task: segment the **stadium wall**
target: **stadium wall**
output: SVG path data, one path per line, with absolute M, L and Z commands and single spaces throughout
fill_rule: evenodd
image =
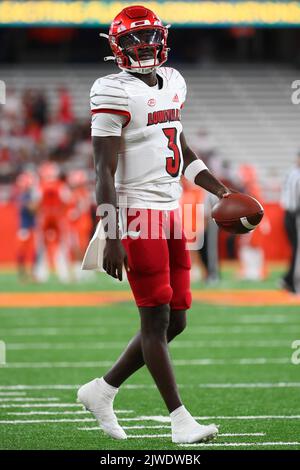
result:
M 270 221 L 271 231 L 267 236 L 263 237 L 262 244 L 264 248 L 267 260 L 272 261 L 284 261 L 288 259 L 290 252 L 288 241 L 284 232 L 283 215 L 283 211 L 279 204 L 275 203 L 264 203 L 265 213 L 265 217 Z M 17 244 L 16 235 L 18 227 L 18 211 L 16 205 L 11 202 L 0 204 L 0 220 L 5 222 L 5 230 L 1 230 L 0 247 L 0 264 L 14 264 L 16 261 L 16 252 Z M 225 240 L 222 236 L 221 240 L 220 253 L 222 259 L 226 258 Z M 276 240 L 276 243 L 270 243 L 270 240 Z

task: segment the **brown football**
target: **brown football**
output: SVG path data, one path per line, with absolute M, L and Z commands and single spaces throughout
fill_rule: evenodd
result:
M 228 197 L 220 199 L 214 206 L 212 210 L 212 216 L 219 227 L 228 232 L 238 234 L 242 234 L 247 233 L 255 229 L 262 219 L 264 214 L 264 210 L 261 204 L 254 198 L 246 194 L 240 193 L 231 193 Z

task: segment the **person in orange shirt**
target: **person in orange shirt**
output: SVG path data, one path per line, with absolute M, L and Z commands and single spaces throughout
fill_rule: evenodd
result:
M 85 272 L 81 271 L 81 262 L 89 242 L 92 227 L 91 206 L 92 204 L 90 191 L 88 187 L 88 180 L 86 172 L 83 170 L 74 170 L 69 173 L 67 180 L 71 191 L 71 199 L 67 214 L 70 232 L 70 242 L 71 258 L 73 262 L 73 271 L 76 279 L 81 279 Z
M 69 254 L 69 238 L 67 218 L 67 209 L 70 199 L 70 192 L 67 185 L 59 176 L 59 169 L 56 163 L 50 162 L 46 162 L 41 165 L 39 170 L 40 178 L 40 197 L 38 222 L 39 232 L 39 248 L 36 274 L 38 281 L 46 281 L 49 276 L 49 266 L 53 267 L 59 279 L 65 283 L 69 280 L 70 273 L 69 267 L 70 263 Z
M 182 196 L 180 200 L 180 205 L 182 210 L 183 224 L 184 232 L 188 242 L 194 242 L 196 237 L 200 240 L 204 238 L 205 222 L 204 206 L 205 192 L 203 189 L 188 181 L 186 178 L 182 177 L 181 181 L 183 189 Z M 199 252 L 198 250 L 192 249 L 190 253 L 192 265 L 191 272 L 191 281 L 198 281 L 203 277 L 202 274 L 203 267 L 200 261 Z M 189 209 L 185 210 L 186 206 L 191 206 L 191 213 Z
M 264 245 L 265 237 L 269 234 L 271 229 L 270 222 L 265 215 L 262 221 L 254 231 L 239 237 L 238 252 L 238 256 L 240 264 L 239 277 L 246 280 L 261 280 L 266 279 L 268 272 L 265 258 Z M 261 189 L 257 178 L 256 169 L 251 165 L 245 164 L 240 166 L 239 171 L 239 175 L 245 192 L 258 200 L 263 204 L 263 199 Z

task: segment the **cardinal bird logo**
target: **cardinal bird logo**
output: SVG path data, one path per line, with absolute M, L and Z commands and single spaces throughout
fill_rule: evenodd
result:
M 153 98 L 151 99 L 149 99 L 148 102 L 148 106 L 155 106 L 156 102 L 157 101 Z
M 177 93 L 176 92 L 175 96 L 174 96 L 172 101 L 175 102 L 177 102 L 178 104 L 179 100 Z

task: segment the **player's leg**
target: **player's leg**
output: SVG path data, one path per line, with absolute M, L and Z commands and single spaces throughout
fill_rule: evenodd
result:
M 18 275 L 20 280 L 22 281 L 26 280 L 26 252 L 27 244 L 28 230 L 20 228 L 18 232 L 17 233 L 17 259 Z
M 141 344 L 145 363 L 153 378 L 169 411 L 172 412 L 182 404 L 177 387 L 167 345 L 167 332 L 170 314 L 169 305 L 162 305 L 154 307 L 140 307 L 139 310 L 141 321 Z
M 170 312 L 169 303 L 173 293 L 170 286 L 169 267 L 169 251 L 167 241 L 159 231 L 163 218 L 154 222 L 159 224 L 157 235 L 159 239 L 148 238 L 128 239 L 124 242 L 128 257 L 129 268 L 128 278 L 139 309 L 141 324 L 141 344 L 144 361 L 155 381 L 168 409 L 172 411 L 181 404 L 172 368 L 167 345 L 167 335 L 170 319 Z
M 293 292 L 295 291 L 294 280 L 294 274 L 296 262 L 297 246 L 297 236 L 296 217 L 292 214 L 290 212 L 286 211 L 284 220 L 286 232 L 291 246 L 291 255 L 288 270 L 283 277 L 283 287 Z
M 161 305 L 168 305 L 172 292 L 169 283 L 169 271 L 168 248 L 165 240 L 155 240 L 139 238 L 135 239 L 128 239 L 125 246 L 128 256 L 128 260 L 130 269 L 128 276 L 138 307 L 155 307 Z M 118 389 L 107 382 L 102 378 L 96 379 L 81 387 L 78 392 L 78 398 L 86 407 L 91 410 L 103 429 L 110 435 L 119 439 L 126 438 L 126 434 L 118 424 L 117 419 L 113 411 L 113 401 Z M 167 312 L 169 317 L 169 308 Z
M 117 388 L 121 386 L 131 375 L 145 365 L 141 341 L 141 331 L 138 331 L 136 335 L 131 339 L 127 346 L 118 359 L 107 373 L 103 377 L 106 382 Z M 186 325 L 186 314 L 185 310 L 171 310 L 169 323 L 167 331 L 167 342 L 169 343 L 185 329 Z
M 79 391 L 78 395 L 79 401 L 83 403 L 87 409 L 93 411 L 97 405 L 97 413 L 95 415 L 104 431 L 114 438 L 121 439 L 127 438 L 123 430 L 119 425 L 113 410 L 113 403 L 119 387 L 125 380 L 145 364 L 142 348 L 142 343 L 141 332 L 140 330 L 130 342 L 124 352 L 116 362 L 109 372 L 99 379 L 95 379 L 82 387 Z M 170 319 L 167 334 L 167 341 L 170 341 L 184 330 L 186 323 L 186 311 L 175 310 L 170 312 Z
M 191 307 L 190 275 L 191 263 L 188 249 L 187 248 L 184 234 L 181 229 L 181 224 L 178 212 L 172 212 L 170 215 L 170 229 L 171 235 L 168 241 L 170 264 L 170 282 L 173 292 L 170 304 L 173 314 L 180 313 L 182 309 L 186 310 Z M 189 442 L 189 443 L 209 440 L 217 436 L 218 430 L 215 425 L 202 425 L 197 422 L 182 404 L 170 414 L 171 419 L 172 441 L 180 443 Z M 182 234 L 178 237 L 180 230 Z M 174 237 L 176 232 L 178 238 Z

